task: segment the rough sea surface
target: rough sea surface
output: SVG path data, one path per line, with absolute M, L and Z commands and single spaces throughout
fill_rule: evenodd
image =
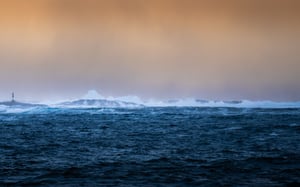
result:
M 274 109 L 198 107 L 147 107 L 128 109 L 124 108 L 114 109 L 88 108 L 82 109 L 44 108 L 22 111 L 13 111 L 0 112 L 0 186 L 148 186 L 284 186 L 300 186 L 300 109 Z

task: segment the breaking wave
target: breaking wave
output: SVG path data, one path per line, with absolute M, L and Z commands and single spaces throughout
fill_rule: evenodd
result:
M 263 101 L 251 101 L 247 100 L 237 101 L 210 101 L 194 99 L 180 99 L 176 100 L 168 101 L 153 102 L 145 103 L 145 105 L 151 106 L 178 107 L 227 107 L 246 108 L 300 108 L 300 102 L 283 102 Z
M 68 112 L 72 109 L 83 109 L 81 110 L 92 108 L 126 108 L 161 107 L 220 107 L 243 108 L 270 108 L 274 109 L 279 108 L 300 108 L 300 102 L 285 102 L 263 101 L 238 100 L 232 101 L 217 101 L 205 100 L 190 98 L 179 99 L 165 100 L 160 100 L 152 99 L 144 100 L 137 96 L 128 96 L 114 97 L 110 96 L 106 97 L 101 95 L 95 90 L 91 90 L 84 96 L 80 98 L 71 100 L 55 102 L 41 102 L 42 106 L 25 107 L 19 106 L 10 106 L 0 105 L 0 113 L 19 113 L 42 112 L 70 110 Z
M 225 107 L 248 108 L 300 108 L 300 102 L 285 102 L 263 101 L 237 100 L 225 101 L 204 100 L 192 98 L 175 99 L 169 100 L 162 100 L 152 99 L 144 100 L 137 96 L 124 96 L 116 97 L 110 96 L 106 97 L 99 94 L 96 90 L 91 90 L 84 96 L 76 100 L 68 101 L 69 102 L 75 102 L 79 100 L 84 101 L 81 103 L 87 103 L 87 101 L 95 100 L 96 105 L 95 103 L 94 107 L 101 107 L 101 101 L 106 101 L 119 103 L 120 107 L 134 107 L 133 103 L 138 105 L 136 106 L 153 107 Z M 83 105 L 75 105 L 70 107 L 82 107 L 86 106 L 89 107 L 93 107 L 93 105 L 87 105 L 81 104 Z M 55 103 L 56 106 L 59 103 Z

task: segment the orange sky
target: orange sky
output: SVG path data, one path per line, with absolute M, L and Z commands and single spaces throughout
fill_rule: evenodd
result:
M 194 97 L 208 99 L 300 100 L 300 3 L 296 0 L 254 0 L 250 1 L 236 0 L 25 0 L 0 0 L 0 98 L 4 98 L 14 89 L 21 98 L 62 98 L 81 95 L 89 89 L 96 89 L 106 95 L 116 95 L 133 94 L 145 97 Z

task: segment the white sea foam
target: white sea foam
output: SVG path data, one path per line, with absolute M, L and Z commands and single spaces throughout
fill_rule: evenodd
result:
M 12 113 L 16 114 L 14 113 L 25 113 L 36 110 L 38 108 L 36 107 L 12 107 L 0 105 L 0 113 L 8 114 Z
M 193 98 L 186 98 L 169 100 L 147 99 L 144 100 L 137 96 L 130 95 L 124 96 L 112 97 L 114 96 L 108 96 L 106 97 L 100 94 L 95 90 L 90 90 L 87 94 L 79 99 L 90 100 L 103 100 L 121 102 L 135 103 L 147 107 L 224 107 L 247 108 L 300 108 L 300 102 L 284 102 L 262 101 L 252 101 L 248 100 L 236 101 L 221 101 L 205 100 L 201 100 Z M 101 107 L 101 103 L 100 105 L 94 107 Z M 121 105 L 122 107 L 126 107 L 126 105 Z M 80 107 L 85 107 L 84 105 Z M 74 101 L 76 100 L 71 100 Z M 81 106 L 76 106 L 79 107 Z
M 89 90 L 88 93 L 81 98 L 82 99 L 90 100 L 95 99 L 105 99 L 105 97 L 101 95 L 95 90 Z
M 94 90 L 90 90 L 87 94 L 80 98 L 76 99 L 61 101 L 51 101 L 43 102 L 39 103 L 48 105 L 48 107 L 53 108 L 59 107 L 60 108 L 113 108 L 120 107 L 125 108 L 140 107 L 141 105 L 145 107 L 223 107 L 246 108 L 300 108 L 300 102 L 284 102 L 262 101 L 252 101 L 248 100 L 236 101 L 212 101 L 202 100 L 191 98 L 176 99 L 170 100 L 146 99 L 142 99 L 137 96 L 120 96 L 116 97 L 110 96 L 104 96 L 100 94 Z M 31 108 L 26 108 L 3 106 L 0 105 L 0 113 L 19 113 L 26 112 L 34 110 L 41 110 L 43 109 Z M 68 102 L 74 102 L 77 104 L 73 105 L 67 105 Z M 108 106 L 111 101 L 112 106 Z M 76 102 L 81 100 L 81 102 Z

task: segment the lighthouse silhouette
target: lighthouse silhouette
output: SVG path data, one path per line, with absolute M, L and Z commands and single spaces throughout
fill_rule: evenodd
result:
M 15 97 L 14 92 L 12 92 L 12 102 L 15 102 L 14 97 Z

